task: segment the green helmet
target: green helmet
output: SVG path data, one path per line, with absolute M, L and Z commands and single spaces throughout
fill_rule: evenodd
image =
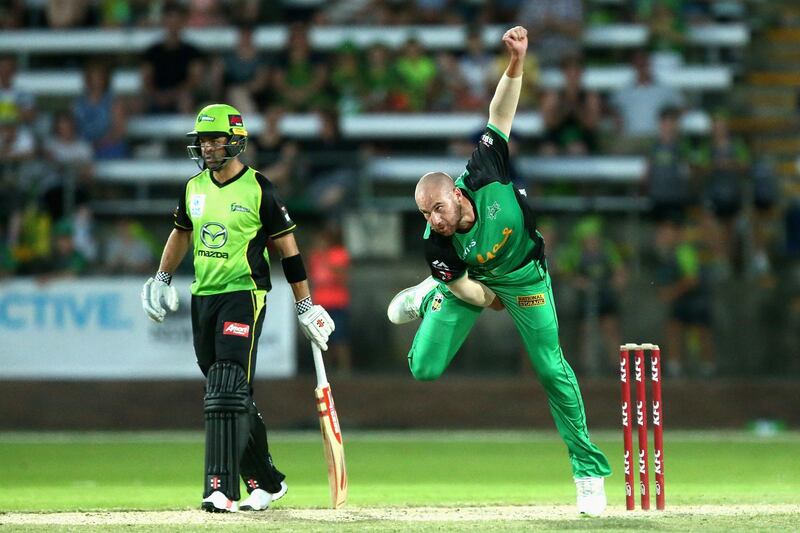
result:
M 212 104 L 201 109 L 196 118 L 194 131 L 187 132 L 187 136 L 192 137 L 194 141 L 192 145 L 187 146 L 189 157 L 197 162 L 202 169 L 204 162 L 200 145 L 200 137 L 215 136 L 228 136 L 228 142 L 224 146 L 226 154 L 221 164 L 211 170 L 219 170 L 231 159 L 235 158 L 246 149 L 248 133 L 244 125 L 241 113 L 232 106 L 225 104 Z

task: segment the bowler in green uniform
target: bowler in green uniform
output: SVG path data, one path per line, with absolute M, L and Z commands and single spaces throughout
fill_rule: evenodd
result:
M 393 323 L 403 323 L 423 317 L 408 356 L 411 373 L 419 380 L 435 380 L 441 376 L 463 343 L 483 308 L 506 309 L 517 327 L 535 371 L 548 396 L 548 402 L 558 430 L 567 447 L 577 491 L 578 512 L 596 517 L 606 508 L 604 477 L 611 473 L 607 458 L 590 440 L 581 396 L 575 375 L 564 357 L 559 343 L 556 310 L 544 253 L 544 241 L 536 229 L 535 215 L 522 194 L 514 186 L 508 174 L 508 140 L 521 89 L 522 67 L 528 44 L 526 30 L 518 26 L 507 31 L 502 39 L 510 55 L 509 65 L 499 83 L 489 109 L 489 123 L 463 173 L 455 180 L 443 172 L 429 172 L 419 180 L 415 193 L 416 204 L 427 222 L 424 238 L 425 254 L 432 276 L 421 283 L 398 294 L 389 305 L 388 316 Z

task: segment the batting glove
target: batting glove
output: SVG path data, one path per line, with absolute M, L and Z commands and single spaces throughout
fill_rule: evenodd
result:
M 307 339 L 316 344 L 321 350 L 325 351 L 328 349 L 327 342 L 330 335 L 335 330 L 335 325 L 328 313 L 322 306 L 312 304 L 310 296 L 295 303 L 301 329 Z
M 177 311 L 179 304 L 179 298 L 176 288 L 170 286 L 172 275 L 166 272 L 158 272 L 154 278 L 152 277 L 147 280 L 143 287 L 141 295 L 142 305 L 147 316 L 152 320 L 159 323 L 163 321 L 166 314 L 166 309 L 162 306 L 165 305 L 171 311 Z

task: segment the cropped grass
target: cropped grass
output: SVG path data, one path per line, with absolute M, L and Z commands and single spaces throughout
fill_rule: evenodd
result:
M 346 455 L 350 485 L 348 508 L 442 507 L 508 505 L 572 505 L 575 495 L 566 449 L 556 433 L 524 432 L 345 432 Z M 2 512 L 146 511 L 198 509 L 203 479 L 203 445 L 201 433 L 0 433 L 0 456 L 4 457 Z M 781 505 L 797 506 L 798 514 L 728 517 L 670 515 L 661 526 L 677 530 L 702 528 L 717 529 L 783 529 L 783 524 L 800 523 L 800 433 L 788 432 L 765 438 L 745 433 L 667 432 L 664 460 L 668 509 L 702 505 Z M 328 507 L 328 488 L 320 435 L 316 432 L 270 434 L 271 450 L 277 466 L 287 475 L 290 493 L 274 505 L 274 510 Z M 327 524 L 324 531 L 435 530 L 448 531 L 513 530 L 514 523 L 499 521 L 491 523 L 403 524 L 366 520 L 357 523 Z M 616 432 L 598 432 L 593 438 L 611 460 L 615 473 L 605 482 L 610 507 L 624 508 L 621 436 Z M 561 524 L 556 521 L 516 526 L 561 529 L 649 529 L 660 525 L 649 517 L 645 523 L 619 519 Z M 282 531 L 303 530 L 302 519 L 282 522 Z M 100 529 L 85 525 L 86 530 L 116 530 L 109 524 Z M 236 523 L 236 530 L 249 531 L 247 523 Z M 140 531 L 139 526 L 126 526 L 125 531 Z M 14 527 L 5 526 L 0 513 L 0 530 Z M 60 531 L 59 526 L 47 526 L 48 531 Z M 178 524 L 169 531 L 182 531 Z

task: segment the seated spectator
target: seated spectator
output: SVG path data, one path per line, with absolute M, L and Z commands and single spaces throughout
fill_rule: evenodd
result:
M 250 26 L 241 26 L 238 31 L 237 45 L 230 51 L 225 53 L 214 61 L 212 68 L 220 93 L 224 94 L 224 99 L 245 115 L 258 113 L 260 102 L 271 99 L 269 94 L 270 86 L 270 73 L 266 57 L 256 48 L 253 39 L 254 28 Z
M 62 279 L 74 278 L 86 273 L 88 268 L 88 263 L 85 257 L 75 248 L 72 222 L 68 219 L 62 219 L 53 227 L 53 253 L 49 260 L 45 272 L 37 278 L 40 283 L 46 283 Z
M 687 364 L 684 354 L 688 333 L 696 332 L 699 339 L 700 374 L 705 377 L 713 375 L 715 371 L 715 354 L 712 330 L 712 320 L 711 291 L 707 276 L 702 270 L 698 254 L 694 245 L 685 238 L 682 227 L 674 221 L 667 219 L 656 228 L 655 243 L 657 258 L 656 275 L 660 300 L 669 307 L 669 316 L 664 334 L 666 361 L 665 370 L 667 374 L 676 377 L 682 375 Z
M 480 29 L 474 28 L 467 36 L 465 52 L 459 60 L 459 69 L 467 85 L 471 97 L 484 105 L 488 105 L 491 85 L 497 81 L 494 77 L 490 79 L 489 75 L 493 72 L 492 67 L 494 56 L 486 50 Z
M 686 25 L 682 10 L 687 2 L 680 0 L 660 0 L 658 1 L 648 1 L 636 2 L 635 13 L 635 22 L 648 26 L 650 33 L 650 39 L 654 55 L 674 53 L 682 58 L 684 46 L 686 45 Z
M 620 130 L 624 136 L 633 141 L 646 141 L 654 137 L 658 134 L 659 115 L 663 109 L 668 107 L 681 108 L 684 103 L 683 97 L 679 91 L 672 87 L 655 82 L 651 70 L 649 58 L 645 51 L 640 50 L 634 53 L 632 63 L 635 70 L 635 81 L 633 85 L 616 90 L 613 94 L 611 100 L 612 106 L 617 113 L 620 124 Z
M 170 3 L 165 6 L 163 14 L 163 25 L 166 31 L 164 40 L 153 45 L 145 51 L 142 64 L 143 100 L 147 104 L 146 113 L 194 113 L 199 103 L 205 96 L 202 92 L 210 87 L 204 87 L 204 56 L 197 48 L 181 39 L 186 15 L 185 9 L 178 4 Z
M 385 45 L 377 44 L 368 49 L 365 67 L 362 71 L 362 85 L 364 92 L 362 99 L 362 106 L 365 111 L 379 112 L 384 111 L 398 111 L 406 106 L 405 95 L 401 93 L 400 79 L 395 69 L 391 52 Z
M 47 212 L 43 209 L 33 200 L 29 200 L 18 209 L 19 216 L 11 220 L 9 227 L 9 244 L 13 258 L 17 265 L 17 273 L 23 275 L 37 274 L 47 270 L 52 248 L 51 238 L 52 220 Z
M 73 108 L 73 115 L 77 124 L 79 136 L 84 140 L 91 143 L 95 159 L 102 159 L 123 158 L 129 156 L 129 148 L 125 138 L 127 117 L 123 103 L 112 92 L 110 85 L 110 73 L 107 65 L 97 62 L 90 62 L 84 69 L 84 92 L 75 100 Z
M 532 45 L 532 50 L 539 59 L 540 63 L 546 67 L 557 66 L 565 56 L 579 54 L 582 44 L 581 40 L 583 31 L 583 5 L 581 0 L 527 0 L 521 7 L 517 18 L 520 24 L 528 30 L 528 37 Z
M 102 270 L 109 274 L 144 274 L 150 272 L 157 266 L 156 259 L 153 249 L 147 237 L 147 233 L 142 225 L 126 217 L 117 221 L 113 231 L 108 237 Z
M 691 152 L 688 144 L 681 139 L 679 129 L 679 111 L 674 108 L 666 108 L 661 113 L 659 124 L 659 135 L 650 152 L 645 184 L 651 204 L 651 212 L 654 219 L 660 221 L 667 219 L 682 220 L 692 200 L 693 187 L 690 168 Z
M 0 55 L 0 121 L 18 123 L 29 126 L 33 121 L 35 114 L 35 100 L 33 95 L 16 87 L 15 81 L 17 73 L 17 61 L 15 55 Z
M 89 21 L 90 5 L 90 0 L 47 0 L 47 4 L 46 11 L 48 26 L 53 29 L 63 29 L 76 27 L 87 26 Z
M 439 52 L 436 57 L 437 73 L 433 86 L 437 89 L 431 92 L 429 110 L 436 112 L 471 111 L 482 109 L 483 105 L 482 99 L 473 98 L 466 81 L 463 77 L 456 56 L 449 52 Z
M 361 63 L 357 48 L 350 42 L 345 42 L 339 48 L 334 60 L 334 64 L 330 78 L 331 87 L 340 114 L 345 115 L 357 114 L 361 111 L 363 91 L 361 69 Z
M 563 59 L 561 67 L 565 83 L 563 89 L 546 91 L 541 101 L 540 112 L 545 127 L 540 152 L 546 155 L 566 154 L 571 155 L 584 155 L 598 152 L 598 131 L 602 110 L 600 95 L 594 91 L 583 89 L 581 85 L 583 70 L 579 57 L 572 56 Z
M 227 22 L 221 8 L 219 0 L 189 0 L 188 5 L 188 17 L 186 23 L 187 27 L 200 28 L 222 26 L 227 24 Z
M 327 83 L 328 75 L 326 63 L 322 57 L 312 52 L 307 34 L 307 28 L 301 24 L 293 24 L 290 29 L 286 52 L 279 58 L 274 80 L 278 100 L 289 112 L 309 112 L 323 107 L 329 102 L 324 90 Z
M 419 112 L 426 110 L 433 87 L 437 72 L 436 63 L 425 53 L 420 42 L 416 38 L 411 38 L 406 43 L 401 54 L 395 61 L 395 69 L 399 78 L 400 84 L 406 99 L 402 111 Z

